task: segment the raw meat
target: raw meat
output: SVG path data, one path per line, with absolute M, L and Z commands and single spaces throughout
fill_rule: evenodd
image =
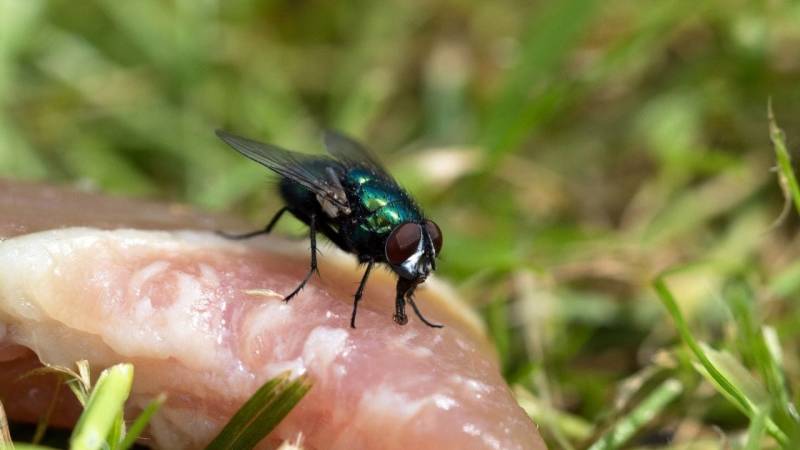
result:
M 0 242 L 0 395 L 11 417 L 32 420 L 48 406 L 53 380 L 17 377 L 40 361 L 68 366 L 80 359 L 88 359 L 94 371 L 121 361 L 133 362 L 136 372 L 130 407 L 141 408 L 158 393 L 167 392 L 168 402 L 151 424 L 149 444 L 161 448 L 199 448 L 209 442 L 236 409 L 263 381 L 284 371 L 310 374 L 315 384 L 309 393 L 262 445 L 269 448 L 302 434 L 305 449 L 427 448 L 444 449 L 544 449 L 534 425 L 516 403 L 500 375 L 492 353 L 474 316 L 459 305 L 447 288 L 433 278 L 418 291 L 418 303 L 429 319 L 447 324 L 442 331 L 426 327 L 409 311 L 409 324 L 401 327 L 392 322 L 393 274 L 376 270 L 361 301 L 356 330 L 349 328 L 352 295 L 360 275 L 354 260 L 330 246 L 323 248 L 321 278 L 314 277 L 303 292 L 286 305 L 279 294 L 291 291 L 307 268 L 307 242 L 270 237 L 235 243 L 202 231 L 148 231 L 129 229 L 99 230 L 130 224 L 139 228 L 212 228 L 233 225 L 183 209 L 31 186 L 0 184 L 0 232 L 7 236 L 26 233 Z M 65 398 L 59 405 L 56 422 L 68 424 L 79 410 Z M 15 189 L 13 203 L 6 195 Z M 36 190 L 49 190 L 44 198 Z

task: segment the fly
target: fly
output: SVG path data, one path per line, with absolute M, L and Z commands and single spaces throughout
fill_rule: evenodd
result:
M 442 325 L 431 323 L 421 313 L 414 300 L 414 291 L 436 268 L 436 257 L 441 252 L 443 237 L 438 225 L 425 217 L 410 195 L 396 182 L 366 148 L 347 136 L 331 131 L 324 132 L 324 144 L 330 156 L 301 154 L 218 130 L 217 136 L 237 151 L 280 175 L 279 189 L 284 205 L 263 229 L 240 235 L 222 234 L 230 239 L 245 239 L 270 232 L 283 214 L 287 211 L 308 225 L 311 245 L 310 268 L 297 287 L 283 298 L 288 301 L 300 292 L 317 269 L 317 249 L 316 238 L 318 231 L 344 251 L 355 255 L 366 268 L 355 294 L 350 324 L 354 329 L 358 305 L 373 266 L 377 263 L 387 264 L 398 276 L 394 320 L 399 326 L 408 323 L 404 304 L 409 303 L 420 320 L 430 327 L 441 329 Z

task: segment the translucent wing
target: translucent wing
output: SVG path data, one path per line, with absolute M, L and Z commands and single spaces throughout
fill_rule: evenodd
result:
M 217 130 L 216 135 L 233 148 L 245 156 L 272 170 L 282 176 L 292 180 L 303 186 L 313 193 L 337 207 L 349 212 L 349 206 L 345 192 L 338 180 L 330 170 L 340 166 L 338 162 L 332 159 L 318 156 L 312 156 L 289 151 L 273 145 L 263 143 L 229 133 L 222 130 Z
M 353 139 L 335 131 L 329 130 L 325 130 L 323 135 L 325 146 L 328 152 L 338 160 L 348 166 L 360 166 L 368 169 L 376 175 L 380 176 L 388 181 L 395 182 L 382 165 L 370 151 Z

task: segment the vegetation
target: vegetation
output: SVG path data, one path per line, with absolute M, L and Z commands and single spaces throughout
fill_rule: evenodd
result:
M 31 372 L 28 376 L 55 374 L 69 387 L 83 408 L 82 412 L 67 442 L 62 445 L 72 450 L 126 450 L 133 447 L 153 416 L 166 400 L 166 395 L 162 394 L 153 399 L 133 421 L 126 420 L 125 405 L 132 386 L 134 369 L 132 364 L 118 364 L 102 371 L 93 386 L 89 363 L 84 360 L 76 363 L 77 371 L 65 367 L 47 366 Z M 263 384 L 239 409 L 211 443 L 207 446 L 207 450 L 242 449 L 251 449 L 274 429 L 311 388 L 311 383 L 305 374 L 292 379 L 290 372 L 285 372 Z M 0 403 L 0 450 L 45 450 L 53 448 L 41 445 L 53 412 L 52 408 L 42 417 L 29 444 L 12 440 L 4 409 Z M 55 435 L 51 440 L 61 444 L 62 439 Z M 57 394 L 53 399 L 52 407 L 58 399 Z
M 789 1 L 699 0 L 635 1 L 562 0 L 549 2 L 440 0 L 430 1 L 135 1 L 92 0 L 81 3 L 37 0 L 0 0 L 0 176 L 69 183 L 118 194 L 188 201 L 203 208 L 244 214 L 262 224 L 278 206 L 264 170 L 230 151 L 212 135 L 219 126 L 294 149 L 319 152 L 319 126 L 341 129 L 368 141 L 445 230 L 445 253 L 440 269 L 485 316 L 498 347 L 507 378 L 553 448 L 747 448 L 798 448 L 797 390 L 800 379 L 800 243 L 797 238 L 799 189 L 791 170 L 800 132 L 800 5 Z M 787 140 L 767 113 L 769 97 Z

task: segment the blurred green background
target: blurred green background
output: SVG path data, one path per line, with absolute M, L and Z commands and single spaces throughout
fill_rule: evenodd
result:
M 67 184 L 120 195 L 186 201 L 206 209 L 245 215 L 261 225 L 279 206 L 268 172 L 219 143 L 212 131 L 220 127 L 299 151 L 320 152 L 320 127 L 337 128 L 368 142 L 446 232 L 441 271 L 484 315 L 496 341 L 507 378 L 554 448 L 748 448 L 774 448 L 769 418 L 790 438 L 797 437 L 794 388 L 799 380 L 800 271 L 796 213 L 784 203 L 767 126 L 768 97 L 792 150 L 800 123 L 800 3 L 779 1 L 617 0 L 507 1 L 228 1 L 0 0 L 0 176 Z M 743 412 L 708 383 L 650 285 L 660 271 L 681 266 L 667 281 L 696 338 L 720 350 L 715 360 L 751 397 L 766 393 L 760 410 Z M 618 444 L 601 436 L 631 423 L 636 433 Z

